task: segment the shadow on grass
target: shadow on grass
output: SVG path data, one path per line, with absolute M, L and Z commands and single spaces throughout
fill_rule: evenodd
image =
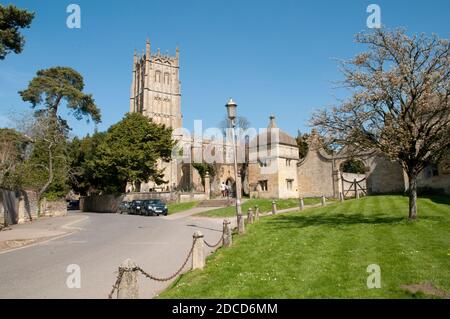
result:
M 450 195 L 431 195 L 429 196 L 422 196 L 419 198 L 425 198 L 430 200 L 438 204 L 441 204 L 450 205 Z
M 271 226 L 278 228 L 301 228 L 315 226 L 325 226 L 336 227 L 350 225 L 376 225 L 397 224 L 410 223 L 406 217 L 383 215 L 374 215 L 370 216 L 361 214 L 352 214 L 335 214 L 331 215 L 321 214 L 309 216 L 301 215 L 287 215 L 279 216 L 267 222 Z M 444 218 L 437 216 L 423 216 L 419 218 L 422 220 L 440 221 Z

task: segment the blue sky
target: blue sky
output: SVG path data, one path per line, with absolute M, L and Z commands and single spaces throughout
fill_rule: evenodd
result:
M 0 64 L 0 126 L 6 126 L 9 113 L 29 110 L 29 106 L 21 100 L 17 92 L 25 88 L 37 70 L 59 65 L 72 67 L 83 75 L 86 83 L 85 91 L 93 94 L 104 118 L 97 128 L 103 131 L 121 119 L 128 109 L 133 50 L 144 50 L 146 37 L 150 37 L 153 49 L 160 48 L 173 54 L 178 44 L 181 51 L 182 108 L 185 128 L 192 129 L 194 120 L 203 119 L 205 128 L 216 126 L 226 113 L 224 105 L 230 96 L 237 101 L 239 114 L 248 118 L 253 127 L 266 127 L 270 113 L 276 114 L 278 126 L 295 136 L 297 129 L 309 132 L 308 121 L 314 109 L 331 105 L 342 92 L 337 91 L 333 82 L 341 78 L 334 58 L 350 58 L 364 49 L 352 42 L 356 33 L 366 30 L 367 6 L 372 3 L 380 4 L 382 24 L 390 28 L 404 27 L 410 32 L 437 33 L 440 37 L 449 38 L 449 24 L 450 1 L 386 1 L 370 0 L 322 1 L 184 0 L 159 1 L 149 0 L 109 1 L 101 0 L 0 1 L 3 5 L 10 3 L 36 12 L 36 17 L 30 29 L 24 31 L 27 42 L 23 53 L 19 55 L 10 54 Z M 68 29 L 66 25 L 66 8 L 71 2 L 81 5 L 82 29 Z M 60 115 L 68 119 L 74 134 L 82 136 L 94 130 L 94 124 L 76 120 L 63 108 Z

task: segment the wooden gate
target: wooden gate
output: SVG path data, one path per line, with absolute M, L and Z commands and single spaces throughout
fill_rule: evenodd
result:
M 343 175 L 341 175 L 342 183 L 342 188 L 344 196 L 344 197 L 348 197 L 349 193 L 354 196 L 349 196 L 351 197 L 355 197 L 355 198 L 359 197 L 359 194 L 367 195 L 367 188 L 362 186 L 361 183 L 365 181 L 367 177 L 361 178 L 363 179 L 357 180 L 356 177 L 353 181 L 347 180 L 345 179 Z M 347 188 L 346 186 L 347 183 Z

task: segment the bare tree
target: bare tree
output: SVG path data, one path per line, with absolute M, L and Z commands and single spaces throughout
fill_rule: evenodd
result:
M 26 146 L 29 141 L 23 135 L 12 129 L 6 128 L 0 128 L 0 186 L 5 187 L 5 178 L 14 171 L 16 166 L 24 160 L 25 150 Z
M 426 165 L 439 162 L 450 149 L 450 107 L 449 103 L 450 73 L 450 48 L 448 40 L 439 38 L 435 35 L 428 37 L 423 34 L 410 37 L 403 30 L 389 31 L 378 29 L 373 33 L 356 35 L 356 42 L 368 46 L 368 51 L 357 55 L 354 59 L 342 62 L 341 67 L 344 75 L 343 86 L 351 90 L 352 95 L 340 105 L 328 110 L 322 110 L 314 113 L 311 123 L 339 143 L 356 146 L 362 150 L 372 149 L 381 152 L 391 159 L 398 160 L 407 174 L 409 181 L 409 219 L 417 218 L 417 176 Z

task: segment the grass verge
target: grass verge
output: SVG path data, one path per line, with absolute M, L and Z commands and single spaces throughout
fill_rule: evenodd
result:
M 207 258 L 207 267 L 202 271 L 193 271 L 185 274 L 170 288 L 161 294 L 159 298 L 423 298 L 429 296 L 422 294 L 411 294 L 399 286 L 428 282 L 445 291 L 450 292 L 450 197 L 419 198 L 418 220 L 414 222 L 407 221 L 408 199 L 402 196 L 372 196 L 319 208 L 310 209 L 302 213 L 291 213 L 266 217 L 257 224 L 249 225 L 245 235 L 234 237 L 233 247 L 228 249 L 222 248 Z M 381 289 L 367 289 L 367 267 L 372 264 L 380 265 L 381 272 Z
M 197 206 L 199 202 L 197 201 L 190 201 L 192 202 L 175 203 L 171 203 L 167 205 L 168 207 L 168 213 L 169 215 L 172 214 L 188 210 L 193 208 Z
M 272 210 L 272 199 L 249 199 L 242 203 L 242 210 L 243 214 L 246 214 L 249 208 L 254 208 L 255 205 L 258 205 L 260 212 L 268 212 Z M 236 215 L 235 207 L 234 205 L 204 212 L 197 215 L 197 216 L 212 217 L 231 217 Z M 280 210 L 294 207 L 298 207 L 299 203 L 299 199 L 280 199 L 276 200 L 277 204 L 277 209 Z M 320 203 L 321 199 L 319 198 L 305 198 L 304 201 L 305 205 L 310 205 Z

